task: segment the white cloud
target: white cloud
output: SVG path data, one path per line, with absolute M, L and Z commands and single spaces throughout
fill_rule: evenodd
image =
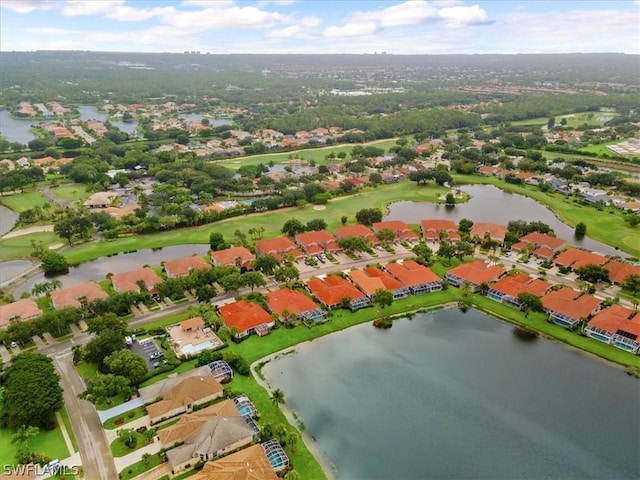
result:
M 438 11 L 438 16 L 444 19 L 449 23 L 455 25 L 462 25 L 486 23 L 488 20 L 488 15 L 479 5 L 474 5 L 469 7 L 457 6 L 447 8 L 443 8 Z
M 4 8 L 19 13 L 29 13 L 36 10 L 48 10 L 56 8 L 60 3 L 53 0 L 2 0 L 0 3 L 0 8 Z
M 289 18 L 277 12 L 270 12 L 264 11 L 252 6 L 241 7 L 236 6 L 221 8 L 214 3 L 214 6 L 205 9 L 200 11 L 176 11 L 169 15 L 162 17 L 165 22 L 178 28 L 192 29 L 201 29 L 216 28 L 225 29 L 270 27 L 285 21 Z
M 356 23 L 348 23 L 343 26 L 339 27 L 334 26 L 326 28 L 323 33 L 324 36 L 328 38 L 343 37 L 355 37 L 375 34 L 378 29 L 376 22 L 370 21 L 372 22 Z
M 430 19 L 437 18 L 437 9 L 427 2 L 422 0 L 409 0 L 409 1 L 374 11 L 366 12 L 357 12 L 350 17 L 351 20 L 359 22 L 366 21 L 374 21 L 385 27 L 407 25 L 413 25 L 422 23 Z
M 181 3 L 182 6 L 191 6 L 204 7 L 204 8 L 212 6 L 212 0 L 183 0 Z M 217 7 L 223 7 L 225 8 L 233 6 L 236 3 L 232 0 L 216 0 L 215 3 Z
M 124 0 L 115 0 L 93 1 L 88 2 L 81 0 L 67 0 L 63 6 L 62 11 L 65 16 L 103 15 L 111 13 L 117 6 L 124 6 Z
M 312 31 L 315 27 L 319 26 L 321 22 L 319 18 L 311 16 L 312 17 L 305 17 L 295 24 L 281 29 L 268 31 L 265 35 L 268 38 L 290 38 L 295 37 L 304 38 L 308 38 L 312 37 Z

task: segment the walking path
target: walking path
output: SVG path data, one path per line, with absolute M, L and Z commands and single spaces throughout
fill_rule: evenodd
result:
M 28 227 L 16 230 L 10 232 L 1 237 L 5 239 L 21 236 L 33 233 L 48 232 L 54 232 L 54 225 L 39 225 L 37 226 Z
M 116 439 L 118 434 L 118 430 L 123 428 L 132 429 L 137 429 L 143 426 L 150 428 L 150 419 L 149 415 L 147 415 L 128 423 L 126 423 L 121 426 L 111 429 L 105 429 L 105 433 L 108 441 L 111 443 Z
M 66 426 L 63 420 L 62 416 L 58 410 L 55 413 L 56 418 L 66 445 L 68 449 L 70 455 L 73 455 L 75 452 L 72 442 L 67 431 Z
M 111 418 L 115 417 L 135 408 L 139 407 L 144 405 L 142 398 L 138 397 L 122 404 L 116 406 L 110 409 L 106 410 L 101 410 L 97 411 L 99 417 L 102 424 L 107 420 Z

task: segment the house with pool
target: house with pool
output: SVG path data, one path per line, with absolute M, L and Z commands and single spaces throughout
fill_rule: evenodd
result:
M 256 444 L 217 460 L 207 462 L 202 469 L 190 479 L 194 480 L 229 479 L 248 480 L 279 480 L 277 472 L 289 467 L 289 460 L 282 448 L 276 440 L 271 440 L 262 444 Z
M 245 338 L 254 333 L 260 336 L 264 336 L 268 334 L 275 325 L 274 319 L 266 310 L 256 303 L 241 300 L 224 305 L 218 307 L 218 312 L 225 324 L 230 329 L 235 328 L 237 331 L 235 338 L 240 339 Z
M 600 307 L 601 301 L 593 296 L 581 293 L 568 287 L 563 287 L 557 290 L 552 290 L 542 297 L 542 301 L 545 311 L 553 322 L 567 329 L 574 329 L 583 321 L 592 316 Z
M 310 298 L 302 292 L 285 288 L 267 293 L 266 297 L 268 309 L 277 315 L 282 322 L 289 322 L 294 324 L 300 322 L 310 322 L 315 323 L 324 321 L 326 318 L 326 312 Z
M 596 314 L 589 322 L 583 331 L 587 336 L 611 345 L 637 355 L 640 350 L 640 314 L 620 305 L 612 305 L 612 306 Z
M 393 298 L 397 299 L 405 297 L 411 294 L 411 289 L 387 272 L 377 267 L 364 267 L 366 268 L 351 270 L 348 274 L 354 284 L 361 290 L 372 300 L 377 290 L 384 290 L 389 291 L 393 294 Z
M 512 250 L 517 251 L 527 251 L 531 250 L 535 256 L 542 259 L 549 260 L 558 252 L 566 246 L 567 242 L 563 240 L 550 235 L 537 232 L 531 232 L 521 237 L 519 242 L 512 245 Z
M 224 342 L 214 333 L 210 327 L 207 327 L 202 317 L 194 317 L 177 324 L 170 325 L 165 328 L 169 334 L 174 351 L 177 356 L 194 356 L 205 350 L 213 350 L 224 346 Z
M 465 283 L 470 284 L 474 291 L 478 290 L 482 284 L 486 284 L 497 281 L 507 270 L 497 265 L 491 265 L 481 260 L 477 260 L 469 263 L 463 263 L 447 271 L 445 277 L 448 283 L 459 287 Z
M 519 274 L 506 276 L 501 278 L 496 282 L 492 284 L 485 294 L 487 297 L 498 302 L 517 308 L 522 307 L 517 297 L 521 293 L 529 293 L 541 297 L 551 288 L 551 284 L 543 280 L 524 274 L 518 273 Z
M 405 260 L 386 264 L 383 268 L 397 279 L 404 285 L 410 289 L 413 294 L 443 290 L 443 284 L 442 279 L 428 268 L 420 264 L 413 260 Z

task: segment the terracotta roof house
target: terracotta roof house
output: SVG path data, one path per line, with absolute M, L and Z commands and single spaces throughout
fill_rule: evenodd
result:
M 223 393 L 223 387 L 213 376 L 209 367 L 205 365 L 177 376 L 139 389 L 139 393 L 146 407 L 152 424 L 183 413 L 192 411 L 193 407 L 222 397 Z
M 525 248 L 530 248 L 529 245 L 533 245 L 533 254 L 540 258 L 546 259 L 550 259 L 566 245 L 566 241 L 549 235 L 537 232 L 532 232 L 520 238 L 520 242 L 512 246 L 513 249 L 518 250 Z
M 115 192 L 98 192 L 91 195 L 83 204 L 86 207 L 90 209 L 100 209 L 110 207 L 118 196 Z
M 302 233 L 295 235 L 295 240 L 298 245 L 303 248 L 308 255 L 315 255 L 325 252 L 323 251 L 332 252 L 338 252 L 340 248 L 335 237 L 330 233 L 325 230 L 321 230 L 319 231 L 313 231 Z
M 547 293 L 542 299 L 543 306 L 553 322 L 565 328 L 573 328 L 578 326 L 581 321 L 588 318 L 596 312 L 600 305 L 600 300 L 590 295 L 583 295 L 581 296 L 579 292 L 568 287 L 562 287 L 561 289 Z
M 388 263 L 384 268 L 406 286 L 410 288 L 412 293 L 416 294 L 419 293 L 437 291 L 442 290 L 443 283 L 441 278 L 426 267 L 412 260 L 406 260 L 401 263 Z
M 239 300 L 219 307 L 219 313 L 227 327 L 235 327 L 239 330 L 235 338 L 243 338 L 255 333 L 261 336 L 267 335 L 274 326 L 274 321 L 270 314 L 263 309 L 260 305 L 243 300 Z
M 496 265 L 492 266 L 480 260 L 478 260 L 468 263 L 463 263 L 449 270 L 446 274 L 445 278 L 451 285 L 460 286 L 466 281 L 473 287 L 474 291 L 478 289 L 481 284 L 486 283 L 493 282 L 499 279 L 505 272 L 503 268 Z
M 236 247 L 232 247 L 227 249 L 216 251 L 211 251 L 210 255 L 214 266 L 243 266 L 247 267 L 251 265 L 251 262 L 256 259 L 256 255 L 243 246 Z
M 92 281 L 70 287 L 52 291 L 51 294 L 51 298 L 54 309 L 62 309 L 68 307 L 80 307 L 93 301 L 108 298 L 108 294 L 104 292 L 98 283 Z
M 494 300 L 519 309 L 522 306 L 518 300 L 518 295 L 523 292 L 529 293 L 541 297 L 551 288 L 551 284 L 545 281 L 531 277 L 525 274 L 518 274 L 511 276 L 505 276 L 494 283 L 486 293 L 486 296 Z
M 198 255 L 165 262 L 163 266 L 168 278 L 173 278 L 186 276 L 195 270 L 205 270 L 211 268 L 211 266 L 208 262 Z
M 378 289 L 386 290 L 392 292 L 394 299 L 402 298 L 408 296 L 411 292 L 410 288 L 395 278 L 387 272 L 376 267 L 367 267 L 360 270 L 351 270 L 348 274 L 352 281 L 365 293 L 372 299 Z
M 194 331 L 205 328 L 205 323 L 202 317 L 194 317 L 180 323 L 180 328 L 184 331 Z
M 140 292 L 140 287 L 137 282 L 142 281 L 148 291 L 153 292 L 155 285 L 162 282 L 162 278 L 156 274 L 154 270 L 149 267 L 144 267 L 139 269 L 112 275 L 111 280 L 113 286 L 116 292 L 121 293 L 132 291 L 136 292 Z
M 256 254 L 268 254 L 280 259 L 286 254 L 291 255 L 296 259 L 304 258 L 304 254 L 298 249 L 296 244 L 288 238 L 283 236 L 274 239 L 260 240 L 256 242 Z
M 334 232 L 337 239 L 340 239 L 350 237 L 359 237 L 364 238 L 370 242 L 377 245 L 379 241 L 372 230 L 365 226 L 360 224 L 356 224 L 358 225 L 340 227 L 336 228 Z
M 640 313 L 635 313 L 629 309 L 619 305 L 612 305 L 612 306 L 596 314 L 589 322 L 584 331 L 587 336 L 611 345 L 634 354 L 637 354 L 640 350 Z
M 609 274 L 609 279 L 612 283 L 616 284 L 620 284 L 625 282 L 626 278 L 630 275 L 640 275 L 640 267 L 616 260 L 612 260 L 603 266 L 608 270 Z
M 255 432 L 242 417 L 218 417 L 204 423 L 195 431 L 186 437 L 183 444 L 175 448 L 166 451 L 167 458 L 172 468 L 172 474 L 178 474 L 200 463 L 222 457 L 227 453 L 248 445 L 252 443 L 255 436 Z
M 368 296 L 358 289 L 350 282 L 336 275 L 329 275 L 323 278 L 313 278 L 307 281 L 306 285 L 310 292 L 326 307 L 330 309 L 341 307 L 342 299 L 347 298 L 350 300 L 350 308 L 354 310 L 368 306 L 370 303 Z
M 387 221 L 373 223 L 373 231 L 377 233 L 381 230 L 388 229 L 394 232 L 396 241 L 397 240 L 414 241 L 418 241 L 419 237 L 404 221 L 398 220 L 393 220 Z
M 429 220 L 421 220 L 421 230 L 424 239 L 428 241 L 440 241 L 441 235 L 448 240 L 454 242 L 460 241 L 461 237 L 457 230 L 457 226 L 454 221 L 448 220 L 433 219 Z
M 325 313 L 316 303 L 304 294 L 298 291 L 284 288 L 268 293 L 266 296 L 268 308 L 271 312 L 275 313 L 282 319 L 287 318 L 286 312 L 295 316 L 297 321 L 304 321 L 319 322 L 326 318 Z
M 585 251 L 577 248 L 570 248 L 560 253 L 554 260 L 554 263 L 559 266 L 563 266 L 574 270 L 591 264 L 596 265 L 604 265 L 608 260 L 606 257 L 589 251 Z
M 0 328 L 5 328 L 13 321 L 24 321 L 32 319 L 42 315 L 42 312 L 35 302 L 30 299 L 23 299 L 4 305 L 0 306 Z
M 505 236 L 506 232 L 506 227 L 502 225 L 491 223 L 479 222 L 474 224 L 470 233 L 472 237 L 476 236 L 483 240 L 487 234 L 493 240 L 498 242 L 500 244 L 504 243 Z
M 261 445 L 256 444 L 213 462 L 207 462 L 199 473 L 192 477 L 191 480 L 278 480 L 279 478 L 273 469 L 265 453 L 264 449 Z

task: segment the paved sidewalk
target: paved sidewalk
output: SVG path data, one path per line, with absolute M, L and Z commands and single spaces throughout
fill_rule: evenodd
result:
M 105 429 L 105 433 L 107 438 L 110 443 L 117 438 L 117 434 L 118 430 L 125 428 L 130 429 L 137 429 L 143 426 L 150 427 L 150 418 L 147 414 L 145 416 L 128 423 L 126 423 L 113 429 Z
M 98 413 L 100 420 L 103 424 L 107 420 L 114 417 L 133 409 L 144 405 L 142 398 L 138 397 L 129 401 L 117 406 L 107 410 L 99 410 Z
M 154 443 L 148 445 L 135 451 L 128 455 L 121 457 L 115 457 L 114 460 L 116 467 L 118 473 L 130 465 L 131 465 L 141 460 L 145 453 L 153 454 L 158 453 L 161 449 L 161 445 L 159 441 L 154 441 Z
M 76 452 L 73 446 L 65 425 L 62 417 L 59 411 L 56 411 L 55 414 L 56 418 L 66 445 L 71 456 Z

